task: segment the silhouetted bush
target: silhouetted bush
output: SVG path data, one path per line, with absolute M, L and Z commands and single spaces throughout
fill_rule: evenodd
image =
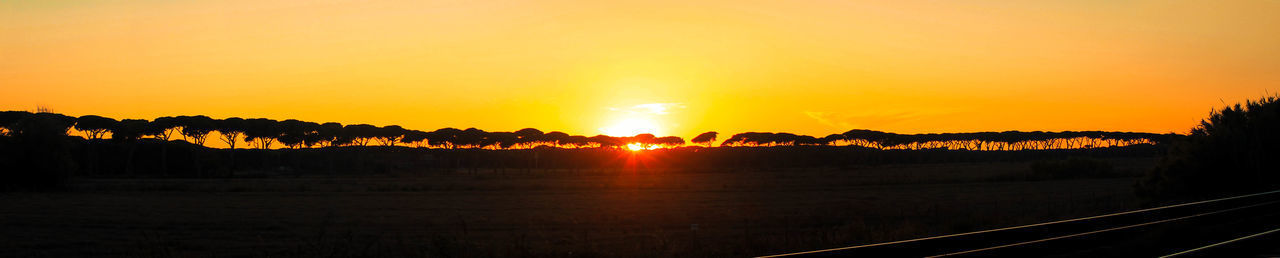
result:
M 1256 101 L 1249 101 L 1243 105 L 1237 104 L 1214 112 L 1189 134 L 1173 143 L 1156 168 L 1149 173 L 1138 185 L 1138 193 L 1151 203 L 1204 198 L 1274 189 L 1280 186 L 1279 160 L 1280 154 L 1280 99 L 1273 96 Z

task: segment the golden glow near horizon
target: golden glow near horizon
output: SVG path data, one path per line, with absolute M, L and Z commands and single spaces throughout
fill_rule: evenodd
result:
M 640 151 L 645 149 L 644 146 L 638 143 L 630 143 L 626 145 L 626 148 L 631 151 Z
M 1280 1 L 976 1 L 896 1 L 880 3 L 825 1 L 384 1 L 322 1 L 235 0 L 220 1 L 0 1 L 0 110 L 30 110 L 42 105 L 70 115 L 98 114 L 119 119 L 194 114 L 388 125 L 425 130 L 447 127 L 510 131 L 526 127 L 584 135 L 649 133 L 687 137 L 714 130 L 726 137 L 743 131 L 782 131 L 819 136 L 859 128 L 906 133 L 1023 130 L 1092 130 L 1184 132 L 1215 107 L 1280 91 L 1280 32 Z
M 668 131 L 672 129 L 678 129 L 678 124 L 668 122 L 665 127 L 660 121 L 673 111 L 672 109 L 683 109 L 683 105 L 676 103 L 647 103 L 635 105 L 625 109 L 617 108 L 609 108 L 610 112 L 606 116 L 613 120 L 608 127 L 600 128 L 599 132 L 606 135 L 622 137 L 648 133 L 656 135 L 668 135 Z

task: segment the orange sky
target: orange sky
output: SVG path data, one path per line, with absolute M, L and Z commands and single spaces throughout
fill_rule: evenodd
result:
M 0 1 L 0 110 L 31 110 L 41 105 L 69 115 L 98 114 L 122 119 L 193 114 L 398 125 L 425 130 L 447 127 L 511 130 L 529 127 L 579 134 L 644 131 L 688 137 L 709 129 L 731 134 L 746 131 L 781 131 L 817 135 L 862 128 L 906 133 L 1011 130 L 1103 130 L 1185 132 L 1213 108 L 1280 90 L 1280 1 L 885 1 L 890 3 L 850 3 L 835 1 L 424 1 L 146 1 Z

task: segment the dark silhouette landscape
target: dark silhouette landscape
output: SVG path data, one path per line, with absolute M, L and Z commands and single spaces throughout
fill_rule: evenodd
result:
M 512 132 L 488 132 L 474 128 L 421 131 L 393 126 L 188 116 L 120 120 L 92 115 L 74 117 L 48 112 L 7 111 L 0 114 L 4 174 L 6 233 L 5 249 L 12 256 L 284 256 L 289 257 L 446 256 L 755 256 L 906 239 L 1080 217 L 1269 189 L 1278 183 L 1263 163 L 1274 143 L 1275 97 L 1219 110 L 1189 135 L 1118 132 L 1007 132 L 904 134 L 859 130 L 819 137 L 782 133 L 739 133 L 717 143 L 715 131 L 702 134 L 688 144 L 679 137 L 644 134 L 629 137 L 577 136 L 528 128 Z M 209 138 L 224 140 L 226 148 L 205 147 Z M 1202 174 L 1224 167 L 1239 174 Z
M 381 1 L 333 0 L 105 1 L 0 0 L 0 258 L 61 257 L 375 258 L 390 257 L 1280 257 L 1280 47 L 1280 1 L 934 1 L 549 0 Z
M 10 149 L 34 148 L 23 143 L 59 149 L 50 154 L 75 166 L 55 169 L 49 185 L 56 186 L 69 175 L 118 177 L 201 178 L 235 177 L 239 174 L 346 175 L 400 173 L 468 173 L 568 169 L 728 168 L 743 169 L 844 167 L 889 164 L 917 164 L 961 162 L 1024 161 L 1056 157 L 1086 156 L 1148 157 L 1180 135 L 1104 131 L 1064 132 L 993 132 L 925 134 L 900 134 L 860 129 L 819 137 L 786 133 L 739 132 L 715 146 L 717 132 L 706 132 L 693 139 L 689 147 L 681 137 L 644 134 L 626 137 L 569 135 L 558 131 L 546 132 L 530 127 L 512 132 L 487 132 L 476 128 L 424 131 L 405 129 L 397 125 L 379 126 L 364 124 L 348 125 L 287 120 L 229 118 L 216 120 L 205 116 L 184 116 L 119 120 L 93 115 L 74 117 L 44 112 L 6 111 L 1 113 Z M 221 140 L 226 148 L 205 147 L 209 138 Z M 9 187 L 21 187 L 27 184 L 14 184 Z M 37 167 L 44 165 L 18 162 Z

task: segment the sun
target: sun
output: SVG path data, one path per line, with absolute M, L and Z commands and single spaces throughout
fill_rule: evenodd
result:
M 627 149 L 631 151 L 639 151 L 644 150 L 644 148 L 641 144 L 637 143 L 630 143 L 626 145 Z
M 603 134 L 618 137 L 635 136 L 633 135 L 648 133 L 657 135 L 659 126 L 654 120 L 645 118 L 635 118 L 633 117 L 620 120 L 609 126 L 600 129 Z

